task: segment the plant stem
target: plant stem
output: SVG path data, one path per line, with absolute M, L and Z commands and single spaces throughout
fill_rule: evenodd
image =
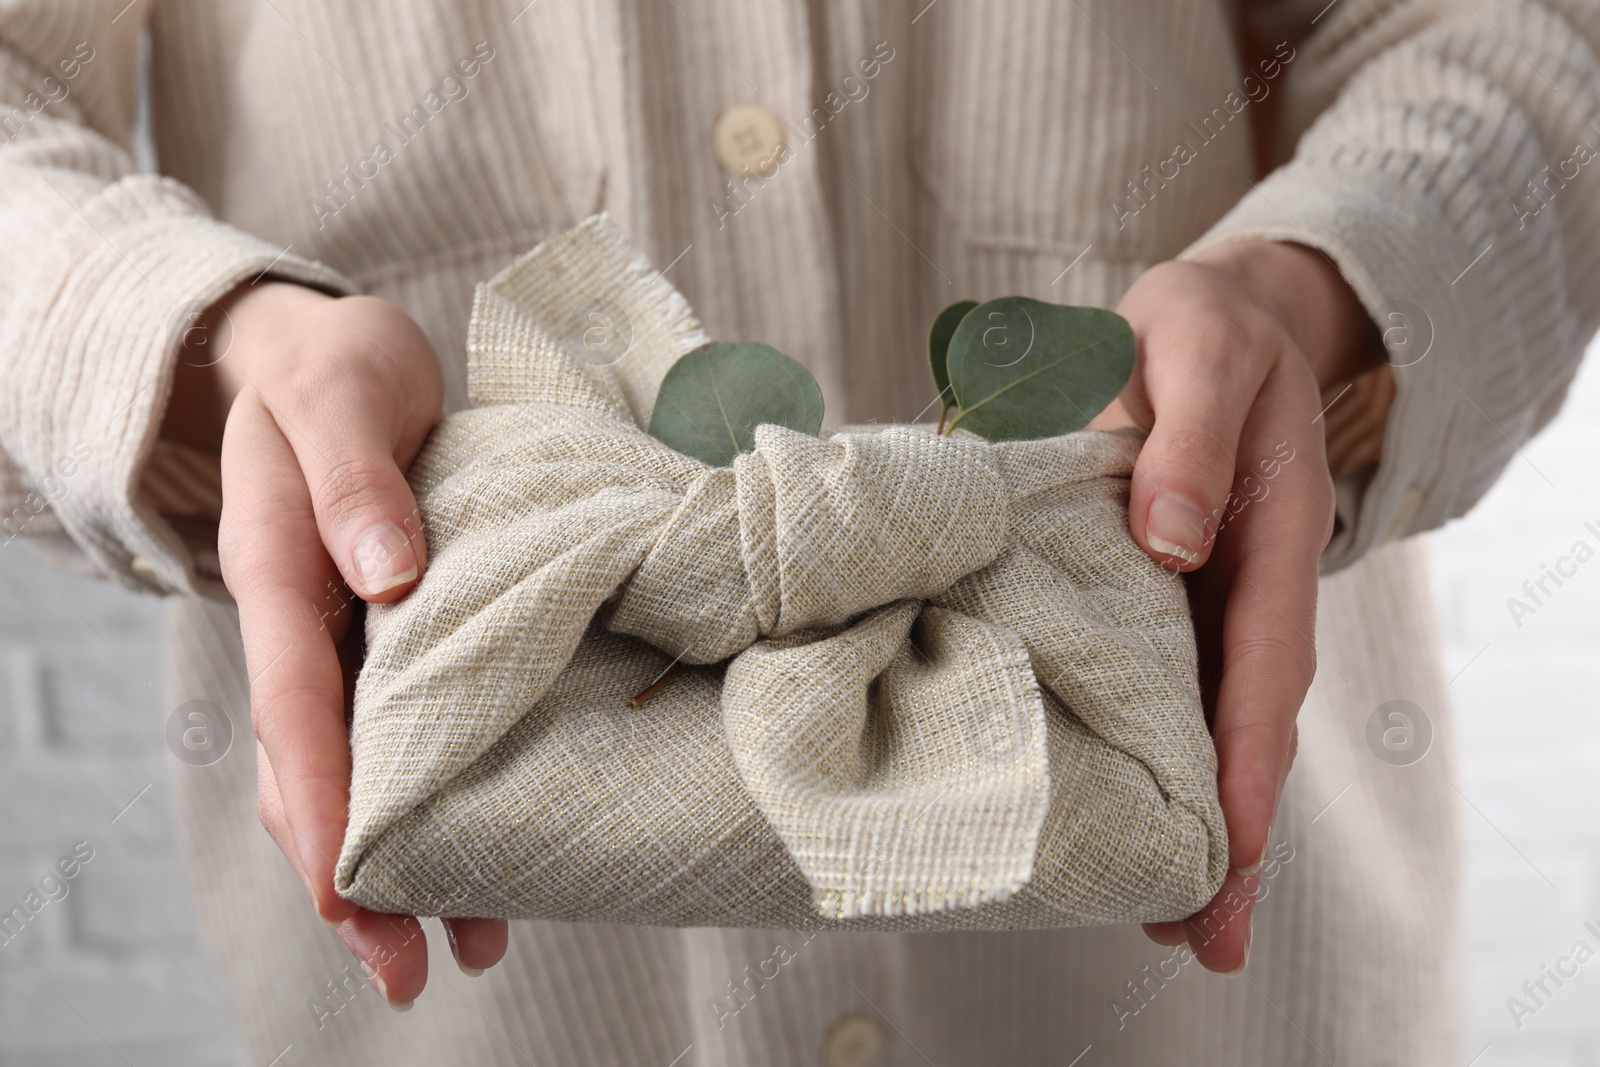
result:
M 676 678 L 685 669 L 685 664 L 678 662 L 672 665 L 647 687 L 632 698 L 631 705 L 635 708 L 639 708 L 653 696 Z

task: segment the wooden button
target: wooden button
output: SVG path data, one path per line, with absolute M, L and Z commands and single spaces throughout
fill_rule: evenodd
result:
M 769 109 L 756 104 L 741 104 L 728 109 L 716 121 L 712 134 L 714 152 L 720 164 L 735 176 L 748 173 L 764 177 L 775 172 L 786 144 L 783 127 L 777 116 Z
M 823 1041 L 823 1062 L 826 1067 L 867 1067 L 876 1062 L 884 1044 L 882 1030 L 877 1021 L 866 1013 L 854 1013 L 842 1017 L 829 1028 Z

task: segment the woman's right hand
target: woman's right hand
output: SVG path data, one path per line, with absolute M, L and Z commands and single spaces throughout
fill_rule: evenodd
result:
M 426 565 L 426 548 L 415 500 L 403 475 L 442 410 L 442 379 L 435 355 L 423 331 L 399 306 L 372 296 L 333 297 L 287 282 L 242 286 L 207 311 L 201 328 L 188 335 L 222 358 L 183 361 L 164 435 L 192 446 L 220 437 L 223 496 L 219 549 L 224 579 L 239 607 L 257 745 L 259 818 L 301 879 L 319 916 L 335 928 L 392 1006 L 408 1007 L 426 984 L 427 954 L 417 919 L 373 913 L 336 895 L 333 874 L 347 825 L 351 761 L 346 712 L 363 635 L 353 597 L 388 604 L 410 593 Z M 468 919 L 444 923 L 459 965 L 470 974 L 499 962 L 508 941 L 505 921 Z

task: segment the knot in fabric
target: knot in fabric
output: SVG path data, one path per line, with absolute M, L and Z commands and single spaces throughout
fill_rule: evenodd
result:
M 614 603 L 605 624 L 611 631 L 635 636 L 689 663 L 713 663 L 737 654 L 761 638 L 839 625 L 869 610 L 899 601 L 932 597 L 998 558 L 1005 544 L 1007 490 L 989 445 L 909 427 L 817 438 L 775 426 L 758 427 L 755 451 L 738 456 L 732 468 L 709 469 L 694 481 Z

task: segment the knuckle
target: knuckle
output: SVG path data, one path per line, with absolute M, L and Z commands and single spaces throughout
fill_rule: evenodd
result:
M 1285 363 L 1285 357 L 1296 350 L 1293 340 L 1277 320 L 1261 309 L 1246 305 L 1197 309 L 1183 324 L 1187 339 L 1183 347 L 1188 359 L 1203 364 L 1206 376 L 1230 391 L 1248 388 L 1254 393 Z
M 1269 329 L 1264 316 L 1247 308 L 1210 306 L 1195 313 L 1189 327 L 1195 345 L 1203 351 L 1234 358 L 1263 347 L 1262 342 Z
M 253 698 L 253 721 L 257 735 L 272 760 L 301 760 L 308 748 L 308 734 L 304 722 L 309 708 L 320 714 L 326 706 L 338 703 L 335 695 L 318 679 L 287 673 L 280 682 L 262 688 L 266 690 Z M 297 767 L 299 762 L 291 762 L 291 767 Z
M 339 363 L 316 354 L 309 354 L 297 360 L 284 374 L 274 390 L 275 395 L 272 399 L 303 417 L 309 417 L 325 411 L 331 399 L 339 394 L 345 376 Z
M 1281 632 L 1267 630 L 1238 640 L 1229 650 L 1229 658 L 1243 670 L 1256 671 L 1267 668 L 1263 673 L 1269 676 L 1276 674 L 1293 678 L 1297 686 L 1302 683 L 1308 685 L 1316 670 L 1317 656 L 1313 644 L 1289 627 Z
M 1279 737 L 1280 729 L 1268 719 L 1253 719 L 1235 723 L 1218 731 L 1216 739 L 1234 746 L 1253 745 L 1274 746 Z
M 222 580 L 236 602 L 259 605 L 286 595 L 282 554 L 267 542 L 269 535 L 267 531 L 257 531 L 246 526 L 233 528 L 225 536 L 220 528 L 218 536 L 218 559 Z
M 217 528 L 217 547 L 222 577 L 231 590 L 254 587 L 270 575 L 270 570 L 262 557 L 264 546 L 259 523 L 252 522 L 236 507 L 230 507 L 225 501 Z
M 338 363 L 357 367 L 398 383 L 402 392 L 413 392 L 424 401 L 436 393 L 442 402 L 443 386 L 442 370 L 426 332 L 403 308 L 385 299 L 368 295 L 343 297 L 337 304 L 341 314 L 341 328 L 337 330 Z
M 266 569 L 262 562 L 253 558 L 246 535 L 234 524 L 225 523 L 219 526 L 218 541 L 218 560 L 223 583 L 236 600 L 259 586 L 266 575 Z
M 310 488 L 316 514 L 337 523 L 375 506 L 374 489 L 388 480 L 392 470 L 392 463 L 361 455 L 350 455 L 333 460 Z
M 1304 476 L 1296 478 L 1292 484 L 1292 491 L 1301 514 L 1305 517 L 1303 522 L 1320 536 L 1317 546 L 1319 552 L 1332 536 L 1336 528 L 1338 495 L 1335 483 L 1320 452 L 1314 451 L 1314 455 L 1304 468 Z
M 1217 429 L 1203 425 L 1189 425 L 1170 428 L 1161 433 L 1158 420 L 1157 460 L 1161 466 L 1186 474 L 1208 486 L 1223 480 L 1231 481 L 1234 447 Z

